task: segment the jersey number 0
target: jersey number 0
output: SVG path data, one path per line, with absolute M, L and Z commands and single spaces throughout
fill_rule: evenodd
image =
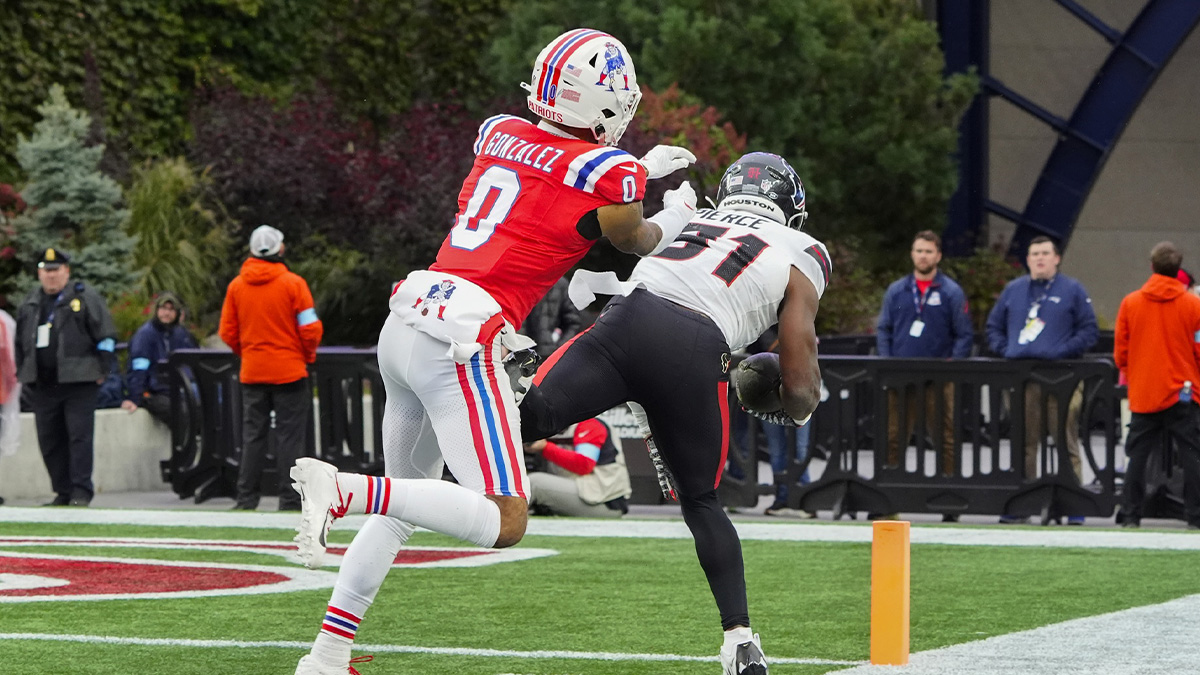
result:
M 475 250 L 488 241 L 494 233 L 497 226 L 507 218 L 520 193 L 521 187 L 519 177 L 515 171 L 501 166 L 491 166 L 479 176 L 474 190 L 463 213 L 459 215 L 450 234 L 450 245 L 456 248 L 467 250 Z

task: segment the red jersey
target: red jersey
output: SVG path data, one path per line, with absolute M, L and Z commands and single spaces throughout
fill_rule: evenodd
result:
M 644 167 L 629 152 L 551 133 L 523 119 L 505 114 L 487 119 L 481 126 L 473 149 L 477 157 L 458 197 L 459 209 L 455 224 L 429 269 L 454 274 L 478 284 L 500 304 L 505 318 L 517 328 L 547 291 L 586 253 L 595 241 L 586 238 L 575 229 L 582 217 L 601 206 L 642 201 L 648 176 Z

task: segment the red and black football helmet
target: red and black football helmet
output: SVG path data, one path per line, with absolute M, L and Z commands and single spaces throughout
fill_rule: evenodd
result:
M 797 230 L 801 229 L 807 217 L 804 188 L 796 171 L 781 156 L 764 152 L 753 152 L 742 156 L 727 169 L 722 177 L 716 198 L 716 207 L 751 211 Z

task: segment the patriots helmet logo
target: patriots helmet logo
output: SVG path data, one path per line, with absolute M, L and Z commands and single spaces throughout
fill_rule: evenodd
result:
M 624 90 L 629 90 L 629 78 L 625 59 L 619 48 L 615 44 L 607 42 L 604 54 L 605 62 L 597 85 L 605 86 L 611 91 L 615 89 L 615 81 L 618 76 L 622 78 Z
M 430 289 L 424 297 L 418 298 L 412 309 L 420 308 L 421 316 L 427 316 L 432 308 L 436 308 L 437 313 L 436 318 L 444 321 L 444 313 L 446 305 L 456 289 L 455 282 L 447 279 L 432 285 Z

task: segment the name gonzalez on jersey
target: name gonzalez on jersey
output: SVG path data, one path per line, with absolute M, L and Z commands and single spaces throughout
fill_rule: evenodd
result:
M 548 173 L 552 172 L 552 165 L 564 154 L 564 150 L 526 141 L 506 133 L 500 132 L 492 136 L 482 154 L 523 164 Z

